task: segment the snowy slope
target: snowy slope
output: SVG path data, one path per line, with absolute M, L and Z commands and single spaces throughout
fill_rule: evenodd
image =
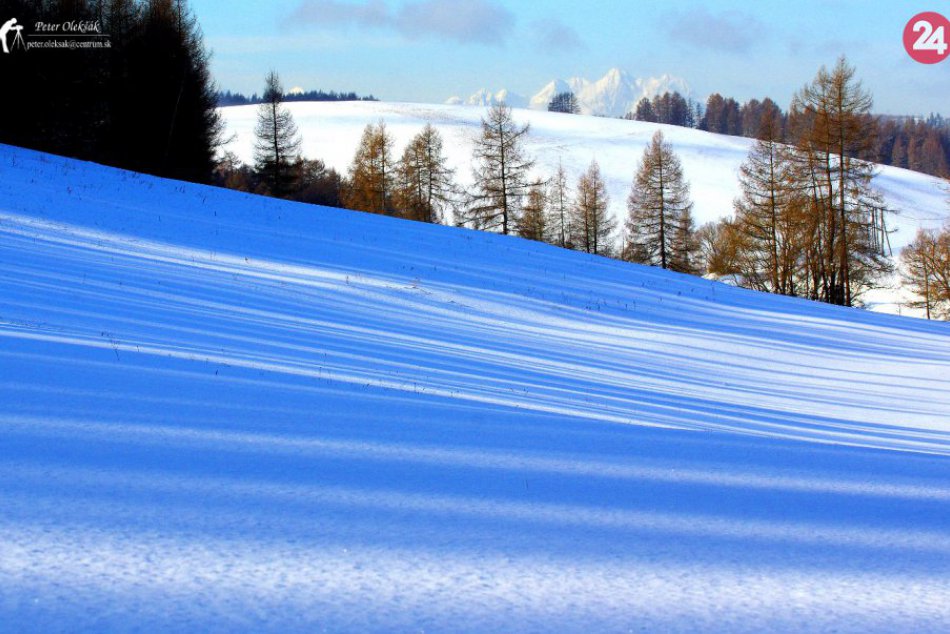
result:
M 731 215 L 733 200 L 739 195 L 738 170 L 753 142 L 748 139 L 714 134 L 686 128 L 641 122 L 515 109 L 515 120 L 532 125 L 526 148 L 536 160 L 536 174 L 549 178 L 562 162 L 573 185 L 594 158 L 599 162 L 607 184 L 611 210 L 618 220 L 626 218 L 626 203 L 638 162 L 656 130 L 660 128 L 682 160 L 686 178 L 690 181 L 697 224 Z M 428 121 L 438 128 L 446 140 L 446 154 L 461 184 L 472 184 L 472 150 L 486 108 L 455 105 L 431 105 L 375 102 L 311 103 L 296 102 L 288 105 L 301 131 L 305 156 L 320 158 L 344 174 L 355 153 L 364 126 L 382 120 L 396 139 L 397 155 Z M 907 244 L 920 226 L 938 228 L 950 212 L 945 186 L 937 178 L 885 165 L 875 182 L 898 213 L 889 223 L 897 232 L 890 237 L 895 250 Z M 230 143 L 226 146 L 245 162 L 252 162 L 256 106 L 221 108 Z
M 733 631 L 939 631 L 950 616 L 950 331 L 936 324 L 752 293 L 705 281 L 498 236 L 305 206 L 157 179 L 0 146 L 0 631 L 354 631 L 516 632 Z
M 626 202 L 638 162 L 656 130 L 661 128 L 682 160 L 684 172 L 691 185 L 697 225 L 732 215 L 733 201 L 739 194 L 738 169 L 747 156 L 752 140 L 657 124 L 515 109 L 515 119 L 533 126 L 527 142 L 528 151 L 536 160 L 536 176 L 548 179 L 562 162 L 573 186 L 593 159 L 600 164 L 610 199 L 609 209 L 622 227 L 627 214 Z M 344 174 L 353 158 L 364 125 L 384 120 L 396 140 L 397 154 L 428 121 L 439 129 L 446 141 L 446 154 L 459 182 L 468 187 L 472 182 L 472 150 L 485 108 L 461 106 L 365 102 L 357 103 L 298 103 L 288 104 L 302 132 L 304 155 L 320 158 Z M 896 213 L 888 221 L 895 233 L 890 236 L 895 255 L 912 240 L 919 227 L 939 228 L 950 213 L 947 186 L 938 179 L 912 171 L 885 166 L 875 181 Z M 228 107 L 221 110 L 231 142 L 226 147 L 246 162 L 252 162 L 256 106 Z M 885 287 L 867 294 L 863 299 L 874 311 L 915 314 L 904 307 L 906 298 L 896 277 L 884 281 Z

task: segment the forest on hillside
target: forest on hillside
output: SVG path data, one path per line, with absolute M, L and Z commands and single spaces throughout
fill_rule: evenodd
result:
M 110 45 L 103 48 L 35 48 L 0 56 L 5 86 L 16 86 L 15 93 L 4 99 L 4 116 L 0 118 L 0 142 L 171 178 L 210 183 L 222 134 L 214 86 L 209 69 L 209 55 L 196 19 L 183 0 L 83 0 L 61 1 L 2 0 L 3 16 L 14 15 L 24 24 L 62 22 L 64 14 L 74 21 L 99 25 L 99 36 Z
M 784 143 L 794 143 L 795 133 L 789 126 L 789 113 L 768 97 L 761 100 L 752 99 L 741 104 L 735 99 L 715 93 L 709 96 L 704 105 L 687 99 L 676 92 L 666 92 L 651 99 L 643 98 L 626 117 L 633 120 L 662 123 L 699 129 L 716 133 L 757 139 L 761 119 L 765 114 L 776 117 L 778 123 L 777 140 Z M 870 110 L 864 116 L 875 121 L 868 129 L 874 136 L 859 158 L 877 163 L 909 169 L 944 178 L 950 177 L 950 121 L 941 115 L 932 113 L 927 116 L 909 116 L 875 115 Z M 560 95 L 548 106 L 551 110 L 564 111 L 565 96 Z
M 697 228 L 692 215 L 692 194 L 675 150 L 659 130 L 639 163 L 627 202 L 628 216 L 621 225 L 607 212 L 608 198 L 600 166 L 593 161 L 582 174 L 567 174 L 562 165 L 555 173 L 539 175 L 525 145 L 531 126 L 517 122 L 517 112 L 501 103 L 490 108 L 482 119 L 472 158 L 474 183 L 462 189 L 448 165 L 441 134 L 428 124 L 400 151 L 383 121 L 367 123 L 347 172 L 342 175 L 316 158 L 300 156 L 301 135 L 283 99 L 284 92 L 276 72 L 268 76 L 264 103 L 259 106 L 254 163 L 246 166 L 228 153 L 218 165 L 218 183 L 240 190 L 426 222 L 443 222 L 546 242 L 555 246 L 696 275 L 711 275 L 752 289 L 848 306 L 861 306 L 863 294 L 895 270 L 887 225 L 893 212 L 874 185 L 876 166 L 864 159 L 877 143 L 879 119 L 870 114 L 872 98 L 843 57 L 832 69 L 821 68 L 811 83 L 797 93 L 787 113 L 768 102 L 759 110 L 754 143 L 740 174 L 741 194 L 730 217 Z M 923 298 L 914 302 L 930 316 L 946 316 L 950 290 L 943 234 L 924 232 L 905 255 L 906 264 L 908 288 Z M 701 121 L 710 126 L 717 121 L 708 110 Z
M 293 102 L 325 102 L 348 101 L 378 101 L 373 95 L 365 96 L 360 96 L 353 92 L 345 92 L 314 90 L 291 90 L 282 95 L 284 101 Z M 264 102 L 264 97 L 254 93 L 248 96 L 238 92 L 228 91 L 217 91 L 216 100 L 219 107 L 250 105 L 256 105 Z

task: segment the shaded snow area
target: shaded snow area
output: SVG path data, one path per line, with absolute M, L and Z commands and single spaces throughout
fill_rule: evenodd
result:
M 773 297 L 706 281 L 497 236 L 270 200 L 143 176 L 0 146 L 0 631 L 328 631 L 333 632 L 940 631 L 950 619 L 950 333 L 945 325 Z

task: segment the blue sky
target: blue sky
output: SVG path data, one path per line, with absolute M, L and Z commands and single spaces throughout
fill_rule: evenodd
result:
M 286 86 L 351 91 L 397 101 L 441 102 L 453 95 L 466 96 L 481 88 L 506 89 L 529 96 L 551 79 L 581 76 L 596 79 L 615 66 L 641 78 L 669 74 L 685 79 L 697 99 L 716 91 L 741 100 L 770 96 L 785 107 L 796 90 L 813 78 L 820 64 L 831 65 L 844 53 L 875 98 L 875 111 L 890 113 L 950 112 L 950 60 L 929 67 L 912 61 L 903 49 L 902 32 L 907 20 L 920 11 L 936 10 L 950 16 L 950 3 L 848 0 L 640 2 L 633 1 L 395 0 L 230 0 L 190 0 L 213 54 L 212 70 L 220 88 L 249 92 L 260 91 L 266 71 L 277 69 Z

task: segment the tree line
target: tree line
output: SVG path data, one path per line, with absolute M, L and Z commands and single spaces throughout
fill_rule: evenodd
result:
M 4 0 L 4 17 L 14 16 L 27 27 L 36 22 L 60 23 L 67 20 L 100 22 L 102 39 L 111 45 L 107 48 L 49 49 L 37 48 L 0 55 L 0 68 L 5 86 L 3 115 L 0 119 L 0 142 L 182 180 L 210 183 L 222 130 L 213 83 L 208 71 L 208 57 L 197 22 L 184 0 Z
M 353 92 L 344 92 L 315 90 L 288 92 L 282 95 L 284 101 L 292 102 L 297 101 L 320 102 L 358 101 L 379 101 L 373 96 L 360 96 Z M 229 91 L 217 91 L 216 100 L 219 107 L 250 105 L 256 105 L 264 102 L 266 98 L 255 93 L 249 96 L 228 90 Z
M 830 70 L 822 68 L 811 83 L 797 93 L 787 114 L 767 100 L 759 104 L 756 140 L 740 171 L 740 195 L 731 218 L 697 228 L 693 219 L 689 184 L 680 161 L 660 130 L 656 133 L 638 163 L 627 200 L 627 217 L 621 228 L 609 214 L 606 184 L 595 160 L 573 181 L 561 164 L 549 178 L 539 177 L 524 145 L 531 126 L 518 124 L 506 104 L 494 105 L 483 118 L 473 152 L 472 188 L 463 193 L 444 155 L 444 139 L 431 124 L 424 126 L 399 153 L 384 121 L 367 125 L 345 176 L 319 162 L 300 158 L 300 135 L 283 100 L 284 94 L 276 74 L 270 74 L 258 116 L 254 166 L 244 167 L 225 160 L 219 174 L 241 189 L 432 223 L 443 222 L 451 215 L 456 225 L 514 235 L 563 247 L 686 273 L 724 275 L 743 287 L 848 306 L 860 303 L 860 295 L 891 269 L 887 207 L 872 184 L 876 167 L 861 158 L 874 141 L 879 120 L 869 114 L 873 100 L 855 76 L 855 70 L 843 58 Z M 910 284 L 913 291 L 926 282 L 928 312 L 941 316 L 941 288 L 950 274 L 941 273 L 950 257 L 940 255 L 950 242 L 935 233 L 918 236 L 917 246 L 906 254 L 929 254 Z
M 932 115 L 924 119 L 909 117 L 878 117 L 878 132 L 875 152 L 879 162 L 945 178 L 950 176 L 950 123 L 938 115 Z
M 734 99 L 715 93 L 709 96 L 704 105 L 685 98 L 677 92 L 667 92 L 651 98 L 642 98 L 624 118 L 634 120 L 688 127 L 721 134 L 751 138 L 758 138 L 761 119 L 766 115 L 776 120 L 776 140 L 782 143 L 795 143 L 796 133 L 789 125 L 790 112 L 785 112 L 771 98 L 753 99 L 741 104 Z M 875 122 L 875 136 L 862 150 L 861 159 L 877 163 L 909 169 L 944 178 L 950 177 L 950 122 L 939 115 L 933 114 L 925 118 L 902 116 L 869 115 Z M 552 100 L 548 110 L 568 112 L 563 106 L 574 95 L 564 92 Z
M 740 171 L 741 197 L 735 203 L 734 217 L 706 229 L 703 237 L 712 273 L 733 276 L 739 285 L 779 294 L 792 295 L 848 306 L 853 305 L 862 291 L 873 286 L 876 278 L 890 270 L 887 218 L 889 211 L 872 185 L 876 165 L 863 159 L 874 140 L 877 122 L 870 114 L 872 97 L 855 78 L 855 70 L 842 57 L 831 71 L 822 67 L 814 80 L 795 95 L 787 117 L 772 109 L 762 110 L 756 141 Z
M 346 175 L 341 175 L 321 161 L 301 157 L 301 135 L 284 100 L 284 92 L 276 72 L 266 77 L 266 89 L 258 111 L 253 165 L 242 165 L 233 154 L 225 153 L 216 170 L 217 183 L 234 189 L 432 223 L 443 223 L 450 214 L 456 225 L 526 237 L 602 255 L 612 255 L 613 220 L 608 216 L 606 187 L 596 162 L 579 178 L 575 192 L 569 187 L 567 174 L 562 166 L 550 182 L 530 177 L 535 163 L 524 151 L 524 141 L 531 128 L 514 122 L 511 108 L 501 103 L 491 108 L 482 122 L 473 157 L 473 187 L 467 193 L 456 183 L 454 170 L 448 166 L 442 135 L 430 123 L 423 127 L 398 154 L 394 139 L 383 121 L 366 125 Z
M 624 118 L 633 120 L 674 125 L 682 127 L 701 127 L 702 121 L 702 107 L 691 99 L 688 100 L 675 91 L 656 95 L 652 100 L 645 97 L 638 101 L 633 111 L 627 114 Z

